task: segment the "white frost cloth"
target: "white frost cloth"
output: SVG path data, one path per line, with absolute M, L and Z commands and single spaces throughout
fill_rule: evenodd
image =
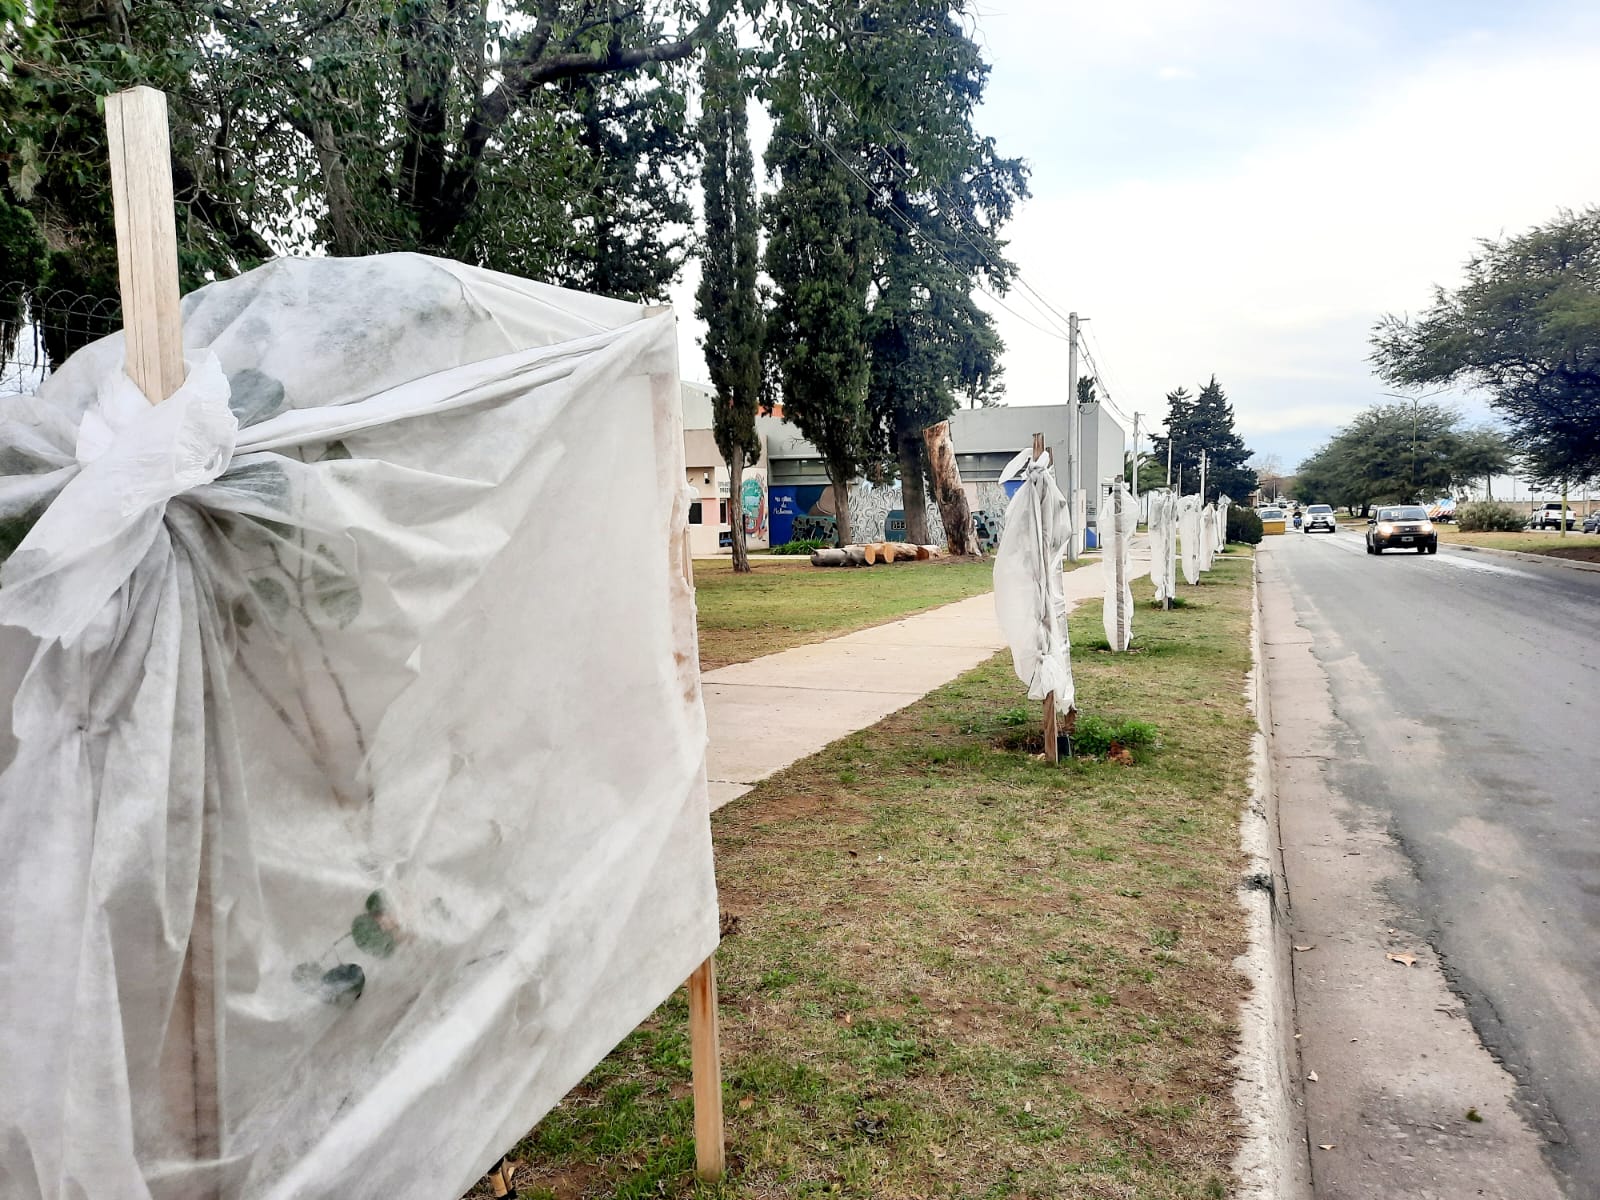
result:
M 1173 492 L 1163 489 L 1148 493 L 1149 517 L 1148 525 L 1151 548 L 1151 577 L 1157 603 L 1163 603 L 1175 596 L 1177 535 L 1177 499 Z
M 1178 504 L 1178 528 L 1184 581 L 1191 586 L 1197 584 L 1202 570 L 1201 545 L 1204 539 L 1201 500 L 1197 494 L 1181 497 Z
M 1227 517 L 1233 501 L 1224 494 L 1216 503 L 1216 532 L 1215 550 L 1218 554 L 1225 552 L 1227 541 Z
M 1213 505 L 1208 504 L 1202 509 L 1199 541 L 1198 545 L 1200 570 L 1205 573 L 1212 569 L 1214 556 L 1216 551 L 1216 511 Z
M 0 1190 L 8 1199 L 386 1196 L 455 1199 L 711 953 L 718 939 L 693 605 L 678 559 L 687 519 L 673 316 L 411 254 L 365 259 L 276 262 L 185 298 L 186 385 L 154 409 L 124 379 L 120 334 L 75 354 L 34 397 L 0 396 L 0 532 L 32 525 L 0 574 Z M 612 514 L 601 553 L 579 520 L 602 489 Z
M 1058 712 L 1065 713 L 1074 703 L 1062 565 L 1072 532 L 1067 500 L 1057 486 L 1048 452 L 1027 465 L 1023 483 L 1010 502 L 994 565 L 994 596 L 998 624 L 1012 652 L 1015 673 L 1028 687 L 1028 698 L 1039 701 L 1054 693 Z
M 1104 544 L 1101 567 L 1104 579 L 1103 625 L 1110 650 L 1117 652 L 1127 651 L 1131 640 L 1134 608 L 1130 576 L 1131 546 L 1137 527 L 1137 517 L 1128 485 L 1118 480 L 1111 488 L 1102 525 L 1107 536 Z

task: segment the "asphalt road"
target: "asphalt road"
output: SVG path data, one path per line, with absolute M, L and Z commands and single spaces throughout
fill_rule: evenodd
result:
M 1434 557 L 1398 551 L 1367 557 L 1358 533 L 1269 538 L 1262 559 L 1263 588 L 1285 590 L 1321 671 L 1332 708 L 1327 752 L 1315 770 L 1329 797 L 1384 831 L 1404 867 L 1376 883 L 1396 922 L 1426 940 L 1481 1044 L 1516 1079 L 1512 1107 L 1532 1132 L 1567 1197 L 1600 1199 L 1600 574 L 1442 548 Z M 1346 842 L 1344 864 L 1359 863 L 1359 843 Z M 1351 982 L 1322 977 L 1322 987 L 1349 987 Z M 1464 1135 L 1480 1135 L 1481 1126 L 1459 1126 Z

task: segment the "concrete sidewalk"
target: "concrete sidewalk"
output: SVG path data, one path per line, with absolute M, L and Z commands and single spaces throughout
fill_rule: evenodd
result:
M 853 633 L 704 673 L 702 679 L 709 734 L 708 772 L 712 810 L 749 791 L 754 784 L 848 734 L 871 725 L 975 667 L 1005 647 L 995 618 L 992 592 Z M 1065 595 L 1070 606 L 1103 596 L 1102 564 L 1092 563 L 1065 574 Z M 1141 537 L 1133 546 L 1132 573 L 1135 578 L 1148 572 L 1148 542 Z

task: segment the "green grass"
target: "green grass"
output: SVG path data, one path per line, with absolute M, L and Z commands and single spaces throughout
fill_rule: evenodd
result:
M 709 669 L 821 640 L 992 590 L 992 563 L 988 561 L 933 561 L 862 568 L 813 568 L 803 559 L 796 563 L 757 562 L 748 575 L 736 575 L 727 561 L 696 561 L 695 568 L 702 668 Z
M 1454 544 L 1493 548 L 1600 562 L 1600 538 L 1593 534 L 1585 535 L 1576 530 L 1570 531 L 1564 539 L 1556 532 L 1463 532 L 1448 525 L 1436 525 L 1441 542 Z
M 1072 620 L 1079 708 L 1086 719 L 1147 722 L 1157 737 L 1130 765 L 1080 758 L 1053 768 L 1018 743 L 1040 723 L 1003 653 L 901 712 L 774 777 L 713 816 L 724 921 L 738 922 L 718 953 L 730 1170 L 717 1187 L 695 1183 L 685 1005 L 680 992 L 626 1041 L 518 1147 L 520 1194 L 547 1200 L 658 1196 L 748 1200 L 824 1196 L 868 1198 L 1132 1197 L 1183 1200 L 1225 1195 L 1236 1138 L 1229 1063 L 1243 983 L 1230 966 L 1244 940 L 1235 894 L 1252 722 L 1245 705 L 1251 565 L 1245 553 L 1222 558 L 1182 611 L 1151 611 L 1148 583 L 1136 584 L 1135 655 L 1095 652 L 1100 606 L 1082 605 Z

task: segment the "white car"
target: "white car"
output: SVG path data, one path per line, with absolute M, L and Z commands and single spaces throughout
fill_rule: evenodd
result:
M 1321 504 L 1314 504 L 1307 507 L 1303 515 L 1302 522 L 1302 531 L 1308 534 L 1320 528 L 1330 533 L 1337 533 L 1337 523 L 1332 506 Z
M 1563 521 L 1563 505 L 1559 502 L 1545 503 L 1542 508 L 1534 511 L 1528 523 L 1529 529 L 1561 529 Z M 1574 510 L 1568 507 L 1565 511 L 1565 521 L 1566 529 L 1571 530 L 1579 526 L 1579 518 Z

